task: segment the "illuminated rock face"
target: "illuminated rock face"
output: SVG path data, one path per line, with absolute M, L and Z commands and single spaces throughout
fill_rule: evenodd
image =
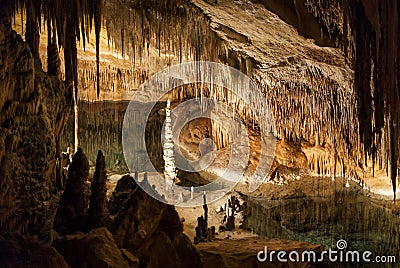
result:
M 379 1 L 365 2 L 345 1 L 332 4 L 316 0 L 242 2 L 220 1 L 216 4 L 209 1 L 193 0 L 189 2 L 174 0 L 167 4 L 163 1 L 129 2 L 106 2 L 102 12 L 106 20 L 102 30 L 102 36 L 99 45 L 102 52 L 99 75 L 96 63 L 96 47 L 92 44 L 86 44 L 86 52 L 78 46 L 78 86 L 81 98 L 90 100 L 105 99 L 129 99 L 140 84 L 157 71 L 171 65 L 192 60 L 207 60 L 223 62 L 238 69 L 252 77 L 258 83 L 275 115 L 278 138 L 297 143 L 307 141 L 307 165 L 318 174 L 345 175 L 358 177 L 378 175 L 389 169 L 389 175 L 395 180 L 398 155 L 398 113 L 395 106 L 398 95 L 395 86 L 391 86 L 395 80 L 396 60 L 391 61 L 392 67 L 384 70 L 384 57 L 377 57 L 362 47 L 363 36 L 369 36 L 369 42 L 378 48 L 373 34 L 384 36 L 379 47 L 389 47 L 397 37 L 379 29 L 379 24 L 386 25 L 376 7 L 380 5 L 382 12 L 397 12 L 396 3 L 389 7 Z M 390 79 L 375 81 L 376 89 L 373 98 L 368 97 L 372 91 L 368 87 L 368 75 L 373 70 L 377 77 L 385 77 L 384 73 L 390 73 Z M 363 17 L 363 22 L 357 25 L 346 10 L 359 10 L 358 17 Z M 237 112 L 252 124 L 249 110 L 236 105 Z M 315 45 L 312 40 L 305 40 L 298 33 L 315 39 L 318 44 L 331 45 L 339 48 L 326 48 Z M 374 64 L 363 65 L 363 55 L 370 55 Z M 210 133 L 218 140 L 224 140 L 224 132 Z M 297 31 L 283 22 L 274 14 L 266 10 L 264 6 L 295 27 Z M 372 99 L 378 104 L 376 113 L 369 109 Z M 365 32 L 359 40 L 354 39 L 356 31 Z M 386 108 L 391 111 L 390 119 L 385 124 L 382 115 L 389 118 Z M 99 97 L 95 89 L 98 84 L 102 89 Z M 355 82 L 352 69 L 354 65 L 357 74 Z M 184 92 L 178 98 L 184 98 L 189 95 Z M 392 88 L 387 95 L 383 88 Z M 227 102 L 236 102 L 229 95 Z M 357 52 L 361 61 L 355 62 Z M 391 55 L 399 54 L 392 48 Z M 323 146 L 324 153 L 320 151 L 318 146 Z M 372 124 L 370 118 L 375 118 Z
M 117 16 L 119 20 L 107 20 L 107 27 L 110 40 L 120 49 L 124 48 L 124 52 L 129 61 L 134 61 L 135 70 L 140 70 L 148 76 L 169 65 L 192 60 L 207 60 L 221 62 L 236 68 L 253 78 L 265 95 L 265 99 L 252 100 L 251 107 L 246 107 L 231 94 L 222 91 L 214 92 L 211 96 L 232 105 L 235 111 L 249 127 L 258 124 L 251 119 L 254 110 L 269 104 L 276 119 L 276 137 L 295 143 L 302 141 L 309 141 L 308 147 L 323 147 L 323 154 L 311 149 L 307 157 L 308 167 L 320 174 L 340 175 L 344 173 L 354 175 L 364 172 L 358 169 L 360 142 L 358 138 L 358 122 L 355 95 L 352 89 L 353 81 L 353 74 L 339 49 L 320 47 L 298 35 L 296 30 L 279 20 L 277 16 L 267 10 L 262 6 L 249 1 L 236 2 L 220 1 L 215 5 L 209 2 L 192 0 L 190 5 L 180 1 L 175 1 L 176 5 L 166 6 L 159 2 L 153 1 L 133 5 L 131 10 L 111 4 L 105 13 L 105 17 L 118 14 L 122 9 L 125 16 Z M 186 89 L 170 97 L 173 101 L 202 96 L 202 91 Z M 220 148 L 227 139 L 226 133 L 214 126 L 211 134 Z M 143 78 L 124 71 L 121 64 L 121 81 L 135 81 Z M 114 81 L 114 76 L 108 74 L 101 81 Z M 140 32 L 144 34 L 127 37 L 130 32 Z M 148 4 L 152 12 L 142 11 Z M 120 85 L 118 90 L 129 92 L 123 89 L 126 85 Z M 85 83 L 94 85 L 93 81 L 89 79 Z M 138 17 L 144 19 L 139 22 Z

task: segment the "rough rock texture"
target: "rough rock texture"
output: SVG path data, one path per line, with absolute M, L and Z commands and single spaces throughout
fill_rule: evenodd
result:
M 63 83 L 56 77 L 47 76 L 41 69 L 40 62 L 34 59 L 27 44 L 8 26 L 0 21 L 0 232 L 18 231 L 37 235 L 41 233 L 45 239 L 52 225 L 58 196 L 54 195 L 57 165 L 56 154 L 57 140 L 62 129 L 69 111 L 69 100 Z
M 182 224 L 178 214 L 173 207 L 162 203 L 151 197 L 140 188 L 131 176 L 124 176 L 119 181 L 109 203 L 109 211 L 113 221 L 111 225 L 111 231 L 114 235 L 116 242 L 120 248 L 125 248 L 134 254 L 139 257 L 141 267 L 201 267 L 200 257 L 187 236 L 182 233 Z
M 106 185 L 107 177 L 105 165 L 105 160 L 103 154 L 99 149 L 96 164 L 96 169 L 93 178 L 91 182 L 91 188 L 90 203 L 88 211 L 88 216 L 87 223 L 89 227 L 95 227 L 106 226 L 108 221 L 108 214 L 106 202 L 107 202 L 106 194 L 107 190 Z
M 24 237 L 17 235 L 12 235 L 6 238 L 0 236 L 0 263 L 2 268 L 17 268 L 32 267 L 51 268 L 55 267 L 60 268 L 65 268 L 69 267 L 63 258 L 54 248 L 44 244 L 44 243 L 32 238 Z
M 77 230 L 84 230 L 88 207 L 88 187 L 85 185 L 89 175 L 89 166 L 88 161 L 81 148 L 74 154 L 72 162 L 68 170 L 68 179 L 66 184 L 66 188 L 60 199 L 59 207 L 58 208 L 54 226 L 57 231 L 63 234 L 70 233 Z
M 308 38 L 313 38 L 318 45 L 325 46 L 333 46 L 338 45 L 337 40 L 333 39 L 331 32 L 329 32 L 324 23 L 320 23 L 317 16 L 316 16 L 308 10 L 309 1 L 301 0 L 259 0 L 266 8 L 276 14 L 284 21 L 289 24 L 293 26 L 297 29 L 299 34 Z M 336 6 L 333 3 L 332 6 Z
M 138 265 L 130 265 L 121 252 L 116 244 L 112 235 L 107 229 L 102 227 L 91 231 L 86 234 L 81 233 L 64 236 L 54 241 L 53 245 L 64 257 L 66 261 L 72 268 L 76 267 L 97 268 L 116 268 L 135 267 Z M 131 261 L 133 263 L 134 256 Z

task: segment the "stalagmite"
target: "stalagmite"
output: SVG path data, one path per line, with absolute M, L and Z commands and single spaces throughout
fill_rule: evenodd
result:
M 102 226 L 107 226 L 107 216 L 108 218 L 106 191 L 107 193 L 106 183 L 107 179 L 105 159 L 101 151 L 99 149 L 96 161 L 96 167 L 92 182 L 91 183 L 91 191 L 89 207 L 88 212 L 88 216 L 87 225 L 91 228 L 96 228 Z
M 177 183 L 177 173 L 175 164 L 174 149 L 174 143 L 172 137 L 173 139 L 171 120 L 170 101 L 168 98 L 166 110 L 166 115 L 164 131 L 164 136 L 165 140 L 163 146 L 164 171 L 164 175 L 167 182 L 167 188 L 168 186 L 169 188 L 168 183 L 173 184 Z
M 85 184 L 89 174 L 89 164 L 85 155 L 81 149 L 79 149 L 74 155 L 73 160 L 68 170 L 68 181 L 67 179 L 65 190 L 60 199 L 60 203 L 57 212 L 54 228 L 60 233 L 64 234 L 73 232 L 77 230 L 83 230 L 88 208 L 88 190 Z

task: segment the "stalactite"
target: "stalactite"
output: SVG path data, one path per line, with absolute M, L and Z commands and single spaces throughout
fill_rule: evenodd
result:
M 100 38 L 101 20 L 102 4 L 102 0 L 95 0 L 97 1 L 93 1 L 94 5 L 94 16 L 95 28 L 96 48 L 96 66 L 97 86 L 97 95 L 99 98 L 100 92 L 100 62 L 99 64 L 100 58 Z
M 47 50 L 47 66 L 48 74 L 58 76 L 60 75 L 60 60 L 58 52 L 58 48 L 56 42 L 55 37 L 53 34 L 53 29 L 52 29 L 50 20 L 47 20 L 48 39 Z
M 85 45 L 86 36 L 92 26 L 92 20 L 95 21 L 95 27 L 96 39 L 98 42 L 101 23 L 101 5 L 102 1 L 90 1 L 88 0 L 71 2 L 59 0 L 21 0 L 17 1 L 9 0 L 3 0 L 2 7 L 11 20 L 19 11 L 22 15 L 26 10 L 26 39 L 32 53 L 38 56 L 39 50 L 39 33 L 41 28 L 42 16 L 45 20 L 48 28 L 49 42 L 50 40 L 50 35 L 54 35 L 50 43 L 54 44 L 57 36 L 58 45 L 64 48 L 65 74 L 66 83 L 72 96 L 72 86 L 77 90 L 78 79 L 77 74 L 77 56 L 76 41 L 82 37 L 84 47 Z M 51 51 L 50 55 L 54 56 L 55 47 L 51 47 Z M 100 43 L 96 42 L 97 51 Z M 52 34 L 50 28 L 55 29 Z
M 361 140 L 364 144 L 365 153 L 371 155 L 373 159 L 377 157 L 384 158 L 384 162 L 392 182 L 395 200 L 396 197 L 396 185 L 400 145 L 399 133 L 400 117 L 399 105 L 400 101 L 399 83 L 400 77 L 399 69 L 400 51 L 398 44 L 400 37 L 398 29 L 400 10 L 400 4 L 396 1 L 376 1 L 372 3 L 365 3 L 353 0 L 349 0 L 349 9 L 343 12 L 349 12 L 350 25 L 354 39 L 355 63 L 355 85 L 359 106 L 358 115 L 360 122 L 360 128 Z M 379 148 L 375 145 L 381 143 Z M 378 148 L 381 152 L 375 152 Z M 389 161 L 389 167 L 385 164 Z M 382 130 L 385 135 L 382 137 Z

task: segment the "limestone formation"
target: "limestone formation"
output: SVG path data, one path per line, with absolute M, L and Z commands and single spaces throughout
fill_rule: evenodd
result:
M 88 200 L 89 192 L 86 184 L 89 174 L 89 163 L 81 148 L 74 154 L 72 162 L 68 170 L 68 179 L 66 184 L 66 188 L 60 199 L 60 201 L 56 216 L 54 228 L 61 234 L 67 234 L 77 230 L 84 230 L 88 207 Z
M 255 99 L 250 92 L 243 92 L 250 98 L 242 101 L 225 88 L 215 88 L 198 84 L 174 90 L 169 97 L 178 102 L 193 97 L 201 99 L 208 97 L 221 101 L 233 108 L 232 116 L 245 124 L 253 139 L 264 126 L 255 117 L 258 111 L 269 108 L 274 115 L 275 130 L 270 135 L 279 139 L 282 151 L 286 145 L 302 159 L 275 158 L 277 165 L 300 166 L 331 177 L 343 176 L 348 183 L 351 178 L 364 186 L 363 177 L 373 176 L 390 177 L 395 195 L 397 190 L 400 154 L 399 66 L 400 62 L 399 1 L 365 0 L 324 1 L 320 0 L 250 0 L 230 1 L 176 0 L 120 1 L 4 0 L 0 5 L 0 233 L 18 232 L 49 241 L 52 226 L 62 235 L 87 228 L 88 193 L 85 185 L 88 178 L 88 161 L 81 150 L 77 151 L 69 168 L 65 189 L 59 202 L 59 190 L 63 189 L 59 140 L 74 99 L 77 104 L 80 89 L 97 90 L 87 98 L 99 98 L 101 87 L 105 87 L 111 97 L 126 91 L 133 93 L 138 85 L 160 69 L 181 62 L 204 60 L 221 62 L 237 69 L 251 77 L 265 97 Z M 115 238 L 104 228 L 63 238 L 55 243 L 72 266 L 88 265 L 125 267 L 138 265 L 137 255 L 142 266 L 187 267 L 201 267 L 200 257 L 182 231 L 182 224 L 174 208 L 154 200 L 141 190 L 131 177 L 125 176 L 119 182 L 108 206 L 112 219 L 110 228 Z M 305 231 L 311 218 L 317 224 L 324 221 L 337 221 L 355 212 L 360 221 L 344 225 L 368 231 L 361 215 L 378 220 L 373 224 L 388 232 L 390 246 L 399 245 L 395 221 L 384 221 L 380 210 L 362 208 L 358 212 L 354 204 L 329 211 L 326 206 L 305 199 L 293 212 L 283 204 L 270 208 L 259 208 L 263 214 L 271 215 L 270 225 L 283 233 L 290 229 Z M 31 241 L 15 241 L 0 239 L 1 252 L 9 255 L 11 265 L 23 255 L 33 266 L 66 266 L 54 250 Z M 104 193 L 105 171 L 103 158 L 99 157 L 99 165 L 93 185 L 89 222 L 103 225 L 102 220 L 106 214 Z M 163 116 L 156 114 L 146 127 L 146 143 L 151 145 L 150 156 L 158 170 L 162 169 L 161 147 L 158 140 L 162 131 L 157 120 Z M 111 51 L 100 64 L 100 31 L 103 20 L 109 45 L 119 51 L 126 60 L 122 62 Z M 228 148 L 229 133 L 215 123 L 211 123 L 209 136 L 215 139 L 218 149 Z M 213 229 L 208 227 L 207 205 L 196 229 L 196 241 L 213 239 Z M 225 208 L 227 230 L 235 229 L 236 200 L 230 200 Z M 90 33 L 93 25 L 96 44 L 84 54 Z M 226 87 L 243 90 L 235 81 L 226 81 Z M 38 260 L 35 255 L 53 253 L 47 260 Z M 280 170 L 276 169 L 273 175 L 284 184 Z M 334 195 L 335 202 L 353 196 Z M 25 36 L 25 40 L 10 28 L 17 27 Z M 108 142 L 114 141 L 113 131 L 108 128 Z M 258 150 L 255 145 L 254 156 L 249 162 L 256 163 Z M 278 16 L 293 25 L 296 29 L 282 22 Z M 104 127 L 100 119 L 94 129 Z M 312 216 L 309 205 L 316 206 Z M 227 260 L 214 262 L 224 266 Z M 2 260 L 1 265 L 8 265 L 8 260 Z M 92 259 L 82 265 L 88 255 Z M 121 253 L 117 246 L 127 249 Z M 121 159 L 112 159 L 119 165 Z M 316 39 L 306 39 L 299 34 Z M 293 196 L 301 197 L 301 191 Z
M 206 199 L 206 195 L 204 192 L 203 197 L 203 206 L 204 214 L 197 218 L 197 225 L 195 228 L 195 232 L 196 236 L 194 238 L 194 244 L 197 244 L 201 242 L 212 241 L 215 237 L 215 226 L 208 227 L 208 208 Z
M 398 52 L 393 44 L 400 38 L 395 30 L 380 31 L 382 27 L 397 27 L 398 2 L 388 4 L 383 1 L 362 2 L 353 0 L 335 2 L 314 0 L 279 1 L 242 1 L 238 2 L 220 1 L 216 4 L 198 0 L 185 1 L 175 0 L 166 5 L 164 1 L 140 1 L 131 6 L 125 2 L 106 2 L 104 8 L 98 0 L 90 5 L 85 1 L 75 9 L 59 0 L 49 5 L 47 0 L 33 1 L 21 1 L 22 8 L 31 10 L 25 24 L 27 42 L 34 55 L 38 55 L 40 26 L 38 22 L 42 11 L 47 13 L 49 59 L 54 59 L 52 46 L 57 35 L 58 44 L 64 47 L 64 69 L 69 95 L 73 84 L 77 90 L 79 81 L 83 88 L 99 88 L 100 83 L 113 92 L 115 88 L 134 88 L 160 68 L 190 60 L 206 60 L 219 61 L 236 68 L 254 78 L 267 99 L 262 98 L 251 103 L 257 110 L 265 104 L 269 104 L 276 118 L 276 137 L 298 143 L 305 140 L 312 146 L 322 146 L 329 152 L 324 155 L 311 155 L 307 165 L 319 174 L 360 176 L 373 165 L 371 174 L 375 174 L 375 167 L 387 170 L 394 183 L 397 177 L 398 147 L 398 117 L 397 104 L 399 97 L 396 85 Z M 108 43 L 121 51 L 123 56 L 128 56 L 132 62 L 123 67 L 103 64 L 100 75 L 99 50 L 99 40 L 101 16 L 105 17 Z M 80 61 L 86 67 L 77 72 L 77 39 L 81 40 L 84 48 L 93 19 L 96 36 L 96 63 L 85 60 Z M 232 105 L 249 125 L 258 125 L 252 118 L 253 112 L 228 93 L 225 100 Z M 5 20 L 10 21 L 16 15 L 17 7 L 8 3 L 4 6 Z M 326 49 L 300 37 L 297 33 L 315 39 L 316 43 L 342 48 L 346 57 L 337 49 Z M 269 11 L 277 13 L 283 20 L 296 27 L 298 31 L 276 20 L 276 16 Z M 374 48 L 383 47 L 384 54 L 393 55 L 393 60 L 388 61 Z M 190 95 L 184 91 L 171 96 L 177 99 L 184 99 Z M 217 140 L 224 140 L 224 134 L 216 129 Z M 369 55 L 369 63 L 363 60 L 363 55 Z M 394 18 L 390 23 L 380 18 Z M 386 73 L 390 74 L 389 79 L 382 79 Z M 68 25 L 66 31 L 59 25 Z M 196 90 L 196 97 L 202 93 Z M 268 8 L 260 8 L 259 3 Z M 129 33 L 142 33 L 133 36 Z
M 39 235 L 43 239 L 48 239 L 50 230 L 53 224 L 54 212 L 57 207 L 58 197 L 56 186 L 56 146 L 69 110 L 67 94 L 63 82 L 56 77 L 51 77 L 44 73 L 38 60 L 34 58 L 29 47 L 17 33 L 11 29 L 11 24 L 2 22 L 5 19 L 3 5 L 0 12 L 0 124 L 0 232 L 18 232 Z
M 87 223 L 89 228 L 95 227 L 106 226 L 108 221 L 107 201 L 106 194 L 107 190 L 106 185 L 107 177 L 105 165 L 105 160 L 103 154 L 99 149 L 98 154 L 96 161 L 96 169 L 93 178 L 91 182 L 91 191 Z
M 112 221 L 110 229 L 114 236 L 117 244 L 120 248 L 125 248 L 138 257 L 143 267 L 158 267 L 161 265 L 164 267 L 201 267 L 201 262 L 198 253 L 191 243 L 187 236 L 182 233 L 182 224 L 179 215 L 172 206 L 161 203 L 148 195 L 139 187 L 131 176 L 124 176 L 118 181 L 117 185 L 108 205 L 110 214 Z
M 246 215 L 242 214 L 245 213 L 247 204 L 234 195 L 229 195 L 226 201 L 223 205 L 219 210 L 219 213 L 225 214 L 221 223 L 222 223 L 218 230 L 223 231 L 230 231 L 235 230 L 237 224 L 239 223 L 239 228 L 246 228 Z

